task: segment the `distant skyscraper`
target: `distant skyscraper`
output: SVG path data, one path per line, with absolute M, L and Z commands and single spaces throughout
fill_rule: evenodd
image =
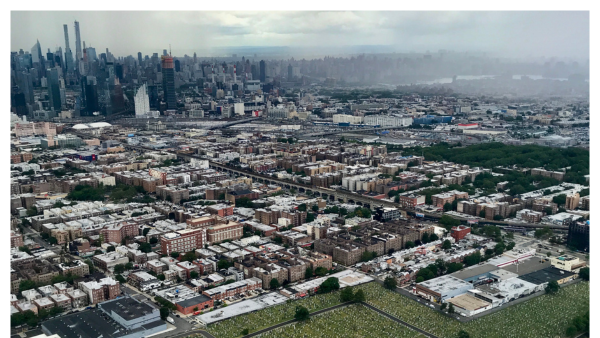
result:
M 85 97 L 86 111 L 88 116 L 91 116 L 95 112 L 99 111 L 99 104 L 98 95 L 97 82 L 95 76 L 87 76 L 85 79 Z
M 79 23 L 80 22 L 76 21 L 74 23 L 76 39 L 76 60 L 75 64 L 77 68 L 79 65 L 79 61 L 83 58 L 83 54 L 81 42 L 80 33 Z
M 73 70 L 73 58 L 69 43 L 68 28 L 67 24 L 63 24 L 65 39 L 65 44 L 64 65 L 64 69 L 68 72 L 74 71 Z
M 164 99 L 169 110 L 173 109 L 173 111 L 177 109 L 175 89 L 174 74 L 174 65 L 173 58 L 169 56 L 164 56 L 161 58 L 162 70 L 163 90 L 164 94 Z
M 180 72 L 181 71 L 180 68 L 180 62 L 179 60 L 175 60 L 174 62 L 175 70 L 176 72 Z
M 288 81 L 290 81 L 292 79 L 293 75 L 293 68 L 291 64 L 289 64 L 288 67 Z
M 36 43 L 31 49 L 32 61 L 34 63 L 40 63 L 42 59 L 42 56 L 41 47 L 38 39 Z
M 163 52 L 163 56 L 168 56 L 168 53 L 166 49 L 164 49 Z
M 46 55 L 46 59 L 49 67 L 52 68 L 54 68 L 55 65 L 54 61 L 54 54 L 50 52 L 50 49 L 48 49 L 48 51 Z
M 140 52 L 138 52 L 138 61 L 139 65 L 137 66 L 141 67 L 143 62 L 142 57 L 142 53 Z
M 95 48 L 91 47 L 88 47 L 86 50 L 88 61 L 88 62 L 92 62 L 96 60 L 97 60 L 97 56 Z
M 196 52 L 194 52 L 193 59 L 193 63 L 196 64 L 197 62 L 197 56 Z
M 134 98 L 135 108 L 135 113 L 136 117 L 140 117 L 144 115 L 150 111 L 150 107 L 149 96 L 148 96 L 146 84 L 143 84 L 137 91 Z
M 260 63 L 260 82 L 264 83 L 265 81 L 266 83 L 266 64 L 264 60 L 261 60 Z
M 48 93 L 50 100 L 50 108 L 57 112 L 61 112 L 61 100 L 59 80 L 58 70 L 56 68 L 52 68 L 47 70 L 48 80 Z
M 19 77 L 20 80 L 19 87 L 24 94 L 25 95 L 25 99 L 28 104 L 33 104 L 34 100 L 33 90 L 33 86 L 31 74 L 27 72 L 22 72 Z

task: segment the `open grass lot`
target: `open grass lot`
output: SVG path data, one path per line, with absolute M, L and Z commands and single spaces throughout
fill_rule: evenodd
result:
M 391 314 L 408 323 L 437 336 L 447 338 L 455 338 L 460 330 L 464 330 L 469 333 L 471 338 L 543 338 L 564 337 L 566 329 L 575 316 L 583 314 L 589 310 L 589 282 L 581 282 L 561 289 L 557 295 L 552 296 L 544 295 L 467 323 L 461 323 L 438 313 L 397 293 L 389 291 L 374 282 L 362 287 L 365 292 L 369 303 Z
M 241 332 L 246 328 L 250 329 L 250 333 L 294 318 L 295 308 L 300 305 L 305 307 L 311 312 L 317 311 L 326 308 L 339 304 L 339 292 L 333 293 L 313 296 L 308 298 L 267 308 L 254 313 L 243 315 L 222 321 L 208 326 L 207 330 L 217 338 L 234 337 L 241 336 Z
M 312 337 L 335 338 L 341 337 L 350 338 L 354 337 L 387 338 L 391 337 L 400 338 L 418 338 L 425 337 L 421 334 L 411 330 L 361 305 L 351 305 L 346 307 L 312 317 L 307 321 L 303 323 L 296 323 L 270 331 L 259 336 L 262 338 L 289 338 Z

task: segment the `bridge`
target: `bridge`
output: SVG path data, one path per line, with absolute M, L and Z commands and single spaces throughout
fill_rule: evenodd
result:
M 242 176 L 249 177 L 254 181 L 266 184 L 278 185 L 286 189 L 293 188 L 302 193 L 308 193 L 321 198 L 331 201 L 337 201 L 345 203 L 351 203 L 372 209 L 379 207 L 391 207 L 399 209 L 403 215 L 410 215 L 414 216 L 416 212 L 423 214 L 425 219 L 436 221 L 440 219 L 442 215 L 435 213 L 422 212 L 412 208 L 403 207 L 396 203 L 365 196 L 359 194 L 341 190 L 336 190 L 308 185 L 301 183 L 278 179 L 270 176 L 252 172 L 249 169 L 245 170 L 228 166 L 224 164 L 208 160 L 210 168 L 231 174 L 235 177 Z M 482 220 L 480 223 L 502 226 L 515 226 L 527 228 L 543 228 L 547 227 L 551 229 L 562 230 L 568 230 L 568 226 L 550 225 L 546 225 L 531 223 L 518 223 L 502 221 L 498 221 Z M 171 152 L 181 159 L 186 160 L 194 159 L 207 160 L 200 156 Z M 125 145 L 125 149 L 140 151 L 151 151 L 151 149 L 139 146 Z M 451 216 L 465 223 L 469 218 Z

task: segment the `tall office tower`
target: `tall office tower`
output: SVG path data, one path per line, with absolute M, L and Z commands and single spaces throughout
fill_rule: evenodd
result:
M 24 94 L 25 95 L 25 99 L 28 104 L 34 104 L 33 85 L 31 74 L 27 72 L 22 72 L 19 77 L 20 81 L 19 83 L 19 87 Z
M 138 63 L 139 63 L 138 67 L 142 67 L 143 62 L 142 57 L 142 53 L 140 52 L 138 52 Z
M 58 70 L 56 68 L 52 68 L 47 70 L 48 80 L 48 93 L 50 100 L 50 108 L 57 112 L 61 112 L 61 101 L 60 90 Z
M 65 39 L 65 45 L 64 64 L 64 68 L 66 74 L 66 72 L 70 72 L 73 70 L 73 66 L 72 51 L 71 51 L 69 43 L 68 28 L 67 24 L 63 24 Z
M 150 107 L 149 96 L 148 96 L 146 84 L 145 83 L 140 87 L 138 89 L 134 97 L 135 111 L 135 116 L 140 117 L 146 115 L 146 113 L 150 111 Z
M 119 113 L 120 112 L 124 109 L 125 105 L 122 87 L 118 78 L 116 76 L 114 79 L 114 84 L 110 94 L 112 111 L 115 113 Z
M 124 79 L 123 78 L 123 65 L 119 63 L 116 63 L 115 68 L 115 76 L 120 80 Z
M 291 64 L 289 64 L 288 67 L 288 81 L 292 81 L 291 80 L 293 76 L 293 68 Z
M 32 61 L 34 63 L 40 63 L 42 60 L 42 56 L 41 47 L 38 39 L 36 43 L 31 49 Z
M 148 92 L 150 108 L 152 110 L 158 110 L 159 108 L 159 103 L 158 86 L 156 85 L 149 85 L 148 88 Z
M 98 93 L 97 84 L 96 78 L 92 76 L 87 76 L 85 83 L 85 100 L 86 106 L 87 116 L 92 116 L 93 113 L 99 111 Z
M 260 63 L 260 82 L 262 83 L 266 82 L 266 64 L 264 60 L 261 60 Z
M 63 68 L 63 63 L 64 58 L 63 56 L 62 47 L 58 47 L 54 54 L 54 59 L 55 65 L 58 65 L 61 69 L 65 70 Z
M 172 56 L 161 56 L 163 86 L 164 98 L 168 110 L 176 110 L 177 108 L 175 89 L 174 73 L 174 64 Z
M 196 52 L 194 52 L 193 59 L 193 63 L 196 64 L 197 64 L 197 56 Z
M 54 54 L 48 48 L 48 51 L 46 55 L 47 65 L 48 63 L 48 68 L 54 68 Z
M 87 58 L 88 58 L 88 62 L 92 62 L 96 60 L 97 60 L 97 56 L 95 48 L 91 47 L 87 47 L 89 48 L 86 48 Z
M 77 67 L 79 66 L 79 62 L 83 57 L 82 47 L 81 44 L 80 33 L 79 22 L 75 20 L 74 24 L 75 28 L 76 42 L 76 59 L 75 66 Z
M 169 55 L 166 49 L 164 49 L 163 52 L 163 56 L 168 56 Z
M 175 70 L 176 72 L 180 72 L 181 71 L 180 66 L 180 62 L 179 60 L 175 60 L 174 62 Z

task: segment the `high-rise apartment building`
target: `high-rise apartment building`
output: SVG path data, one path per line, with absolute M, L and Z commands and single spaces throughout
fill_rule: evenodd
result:
M 177 108 L 175 89 L 174 73 L 175 73 L 173 58 L 170 56 L 161 56 L 162 72 L 163 85 L 164 99 L 168 110 L 176 110 Z
M 61 112 L 61 100 L 59 80 L 58 70 L 56 68 L 52 68 L 47 70 L 48 80 L 48 93 L 50 100 L 50 107 L 56 112 Z
M 80 33 L 79 22 L 75 20 L 74 25 L 75 29 L 76 45 L 76 60 L 75 64 L 77 68 L 79 66 L 79 62 L 83 57 L 82 47 L 81 42 Z
M 135 106 L 135 113 L 136 117 L 145 116 L 150 110 L 149 96 L 148 96 L 146 84 L 143 84 L 137 91 L 134 98 Z
M 266 82 L 266 62 L 263 60 L 261 60 L 260 63 L 260 82 L 262 83 Z

